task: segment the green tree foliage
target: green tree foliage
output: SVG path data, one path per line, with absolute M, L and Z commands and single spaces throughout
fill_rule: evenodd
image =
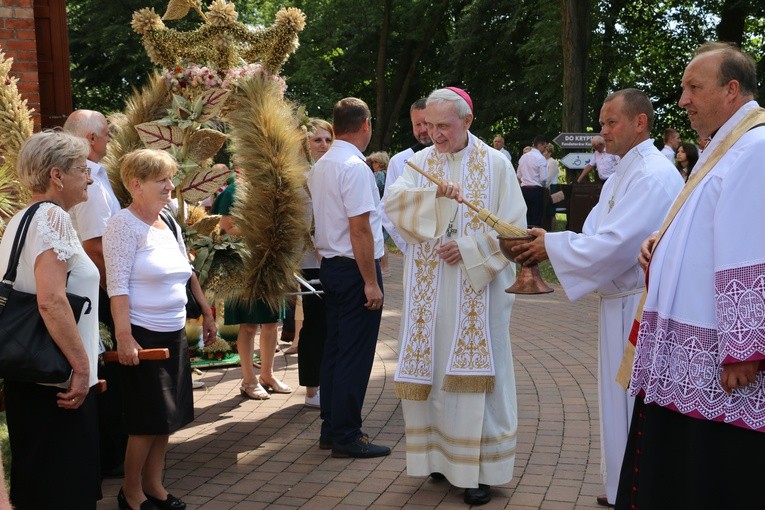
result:
M 392 153 L 413 144 L 408 115 L 409 105 L 435 88 L 448 85 L 462 86 L 472 94 L 476 110 L 473 131 L 486 140 L 501 132 L 514 156 L 538 132 L 553 136 L 562 129 L 563 95 L 563 47 L 571 42 L 562 39 L 562 0 L 283 0 L 235 0 L 241 20 L 254 25 L 269 25 L 279 7 L 294 6 L 304 10 L 308 24 L 300 36 L 300 47 L 283 68 L 291 98 L 305 105 L 309 115 L 331 119 L 333 103 L 344 96 L 357 96 L 368 102 L 374 116 L 374 136 L 369 150 L 387 149 Z M 676 127 L 689 140 L 693 135 L 684 112 L 678 107 L 681 72 L 700 42 L 721 37 L 742 42 L 758 63 L 761 93 L 765 82 L 765 4 L 760 0 L 588 0 L 590 9 L 586 22 L 590 31 L 583 68 L 574 70 L 585 78 L 583 125 L 597 132 L 599 109 L 606 94 L 624 87 L 640 87 L 650 94 L 657 111 L 654 136 L 658 136 L 665 127 Z M 67 2 L 76 106 L 110 110 L 119 109 L 131 86 L 141 85 L 152 67 L 130 26 L 132 11 L 148 5 L 163 13 L 167 0 L 126 0 L 119 2 L 72 0 Z M 192 13 L 184 21 L 170 25 L 182 29 L 199 21 Z

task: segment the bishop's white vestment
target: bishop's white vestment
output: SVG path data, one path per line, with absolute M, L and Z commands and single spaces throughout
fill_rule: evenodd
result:
M 660 227 L 665 216 L 683 185 L 683 181 L 675 167 L 665 158 L 649 139 L 632 148 L 619 162 L 614 173 L 604 184 L 599 201 L 587 217 L 581 235 L 570 231 L 545 233 L 545 248 L 556 274 L 568 297 L 573 301 L 595 290 L 600 296 L 599 347 L 598 377 L 602 460 L 601 465 L 608 502 L 615 502 L 622 460 L 628 434 L 634 400 L 616 383 L 615 379 L 644 286 L 644 274 L 637 261 L 641 243 Z
M 474 489 L 478 484 L 497 485 L 512 480 L 517 432 L 517 400 L 509 332 L 509 321 L 514 297 L 503 290 L 514 282 L 514 267 L 500 252 L 496 233 L 465 206 L 446 198 L 436 198 L 436 186 L 408 167 L 387 193 L 386 211 L 408 244 L 404 268 L 405 302 L 400 335 L 400 352 L 396 378 L 397 394 L 401 397 L 406 429 L 408 474 L 420 477 L 439 471 L 455 486 Z M 512 166 L 500 153 L 469 134 L 468 146 L 455 154 L 440 154 L 433 146 L 420 151 L 411 158 L 415 164 L 440 178 L 460 182 L 466 199 L 511 223 L 525 228 L 526 207 Z M 435 248 L 452 240 L 457 241 L 463 261 L 449 266 L 435 254 Z

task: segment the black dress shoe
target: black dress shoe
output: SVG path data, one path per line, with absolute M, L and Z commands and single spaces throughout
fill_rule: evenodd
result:
M 144 492 L 145 495 L 150 502 L 156 507 L 163 510 L 183 510 L 186 508 L 186 504 L 181 500 L 179 498 L 175 497 L 168 493 L 167 499 L 161 500 L 148 494 Z
M 602 496 L 597 496 L 596 501 L 599 506 L 601 506 L 613 508 L 615 505 L 608 502 L 607 496 L 605 495 L 600 495 Z
M 332 447 L 332 457 L 339 458 L 345 458 L 349 457 L 358 458 L 371 458 L 385 456 L 389 455 L 391 451 L 388 447 L 376 445 L 370 442 L 368 436 L 363 435 L 349 444 L 342 445 L 334 443 Z
M 121 487 L 117 497 L 118 506 L 120 510 L 133 510 L 127 501 L 127 500 Z M 156 506 L 148 499 L 142 502 L 138 510 L 158 510 Z
M 443 474 L 439 472 L 432 472 L 431 474 L 430 472 L 430 477 L 434 479 L 432 480 L 438 481 L 442 481 L 446 479 L 446 476 Z
M 465 488 L 464 499 L 465 503 L 472 505 L 482 505 L 488 503 L 491 499 L 490 486 L 485 484 L 479 484 L 478 488 Z
M 331 450 L 333 445 L 333 443 L 331 439 L 327 439 L 320 437 L 319 444 L 319 448 L 322 450 Z

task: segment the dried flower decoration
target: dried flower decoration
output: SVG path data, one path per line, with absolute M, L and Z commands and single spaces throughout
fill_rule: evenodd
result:
M 159 15 L 155 12 L 153 8 L 143 8 L 133 13 L 131 27 L 137 34 L 144 35 L 152 31 L 158 30 L 162 30 L 166 28 Z
M 10 218 L 13 214 L 23 207 L 29 196 L 29 191 L 18 183 L 16 169 L 17 157 L 23 143 L 32 134 L 33 126 L 31 115 L 33 111 L 27 107 L 27 100 L 22 98 L 17 87 L 18 78 L 10 75 L 13 59 L 9 57 L 0 49 L 0 93 L 0 217 Z
M 214 26 L 221 26 L 232 25 L 236 22 L 238 15 L 234 5 L 232 3 L 228 3 L 224 0 L 214 0 L 209 7 L 207 17 L 208 23 Z
M 147 30 L 147 21 L 156 22 L 145 15 L 141 16 L 141 23 L 134 22 L 134 29 L 142 35 L 142 41 L 151 60 L 156 64 L 168 69 L 190 62 L 205 64 L 213 68 L 224 71 L 245 62 L 260 62 L 269 73 L 276 74 L 288 57 L 298 46 L 298 32 L 305 27 L 305 15 L 297 8 L 282 9 L 277 13 L 274 25 L 264 29 L 252 30 L 240 22 L 230 19 L 234 12 L 231 5 L 220 2 L 219 7 L 215 25 L 209 20 L 196 30 L 185 32 L 163 28 L 154 28 Z M 227 20 L 226 24 L 216 24 L 223 23 L 224 11 Z

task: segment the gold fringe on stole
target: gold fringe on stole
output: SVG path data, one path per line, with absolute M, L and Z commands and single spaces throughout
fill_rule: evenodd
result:
M 622 388 L 626 390 L 628 389 L 633 367 L 636 351 L 636 347 L 629 340 L 626 344 L 623 356 L 616 377 L 616 381 Z
M 477 376 L 445 375 L 442 387 L 442 391 L 458 393 L 490 393 L 494 391 L 495 381 L 495 376 Z
M 408 382 L 394 382 L 394 389 L 397 398 L 406 400 L 423 401 L 428 398 L 432 385 L 428 384 L 419 384 Z

